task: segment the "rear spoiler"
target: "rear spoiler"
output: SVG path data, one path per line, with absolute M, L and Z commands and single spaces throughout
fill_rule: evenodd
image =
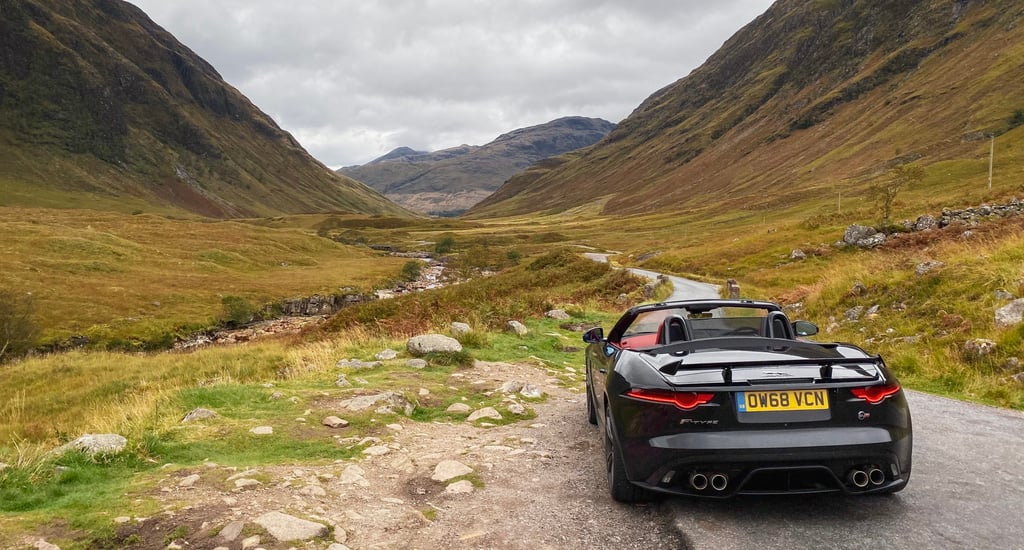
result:
M 761 337 L 738 337 L 736 338 L 712 338 L 681 342 L 644 351 L 650 355 L 663 355 L 686 356 L 698 350 L 720 349 L 731 351 L 738 350 L 761 351 L 781 353 L 796 352 L 805 357 L 801 359 L 789 359 L 728 362 L 698 363 L 685 363 L 681 360 L 666 364 L 658 369 L 663 373 L 673 375 L 683 368 L 721 368 L 725 383 L 731 383 L 732 368 L 761 367 L 775 365 L 816 365 L 820 367 L 819 375 L 822 380 L 832 379 L 832 368 L 836 365 L 864 365 L 883 366 L 884 362 L 878 354 L 859 358 L 846 357 L 839 354 L 836 350 L 840 344 L 832 343 L 819 343 L 794 340 L 765 338 Z

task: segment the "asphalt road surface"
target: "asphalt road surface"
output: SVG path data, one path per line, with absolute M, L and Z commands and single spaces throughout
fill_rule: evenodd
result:
M 662 506 L 685 541 L 685 546 L 694 549 L 879 549 L 1024 549 L 1024 413 L 968 403 L 924 393 L 908 391 L 914 430 L 913 472 L 907 488 L 896 495 L 853 497 L 833 495 L 778 497 L 739 497 L 728 500 L 708 500 L 679 497 L 667 499 Z M 670 299 L 718 298 L 717 287 L 671 276 L 675 291 Z M 656 273 L 640 270 L 632 270 L 641 276 L 656 277 Z
M 673 292 L 666 301 L 671 301 L 691 299 L 714 299 L 720 297 L 719 289 L 716 285 L 708 284 L 668 275 L 669 280 L 673 283 Z M 632 273 L 645 278 L 656 279 L 660 274 L 652 271 L 636 268 L 626 268 Z M 610 254 L 594 253 L 585 253 L 584 256 L 595 261 L 606 263 Z

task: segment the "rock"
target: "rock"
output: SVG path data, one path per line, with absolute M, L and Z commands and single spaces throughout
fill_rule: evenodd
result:
M 470 406 L 464 403 L 454 403 L 448 407 L 445 412 L 461 414 L 470 412 L 471 408 Z
M 927 231 L 937 227 L 938 223 L 938 220 L 932 216 L 927 214 L 925 215 L 919 216 L 914 224 L 913 229 L 916 231 Z
M 377 353 L 374 357 L 378 360 L 381 361 L 391 360 L 397 358 L 398 352 L 389 348 Z
M 453 460 L 445 460 L 438 463 L 430 479 L 441 482 L 445 482 L 451 479 L 472 473 L 473 469 L 463 463 Z
M 520 393 L 523 397 L 530 398 L 539 398 L 543 396 L 544 392 L 540 388 L 533 384 L 525 384 L 521 390 L 520 389 Z
M 510 405 L 509 404 L 508 409 L 510 413 L 520 416 L 525 415 L 527 412 L 526 408 L 521 404 L 517 403 L 514 403 Z
M 643 287 L 643 294 L 645 298 L 652 298 L 656 292 L 656 288 L 655 284 L 651 283 L 646 283 Z
M 459 352 L 463 349 L 461 344 L 456 339 L 439 334 L 425 334 L 412 337 L 407 341 L 407 349 L 409 353 L 415 356 L 421 356 L 429 353 L 440 352 Z
M 995 351 L 997 345 L 994 341 L 986 339 L 971 339 L 964 343 L 964 351 L 967 356 L 972 357 L 983 357 L 988 355 Z
M 864 306 L 856 306 L 849 309 L 844 313 L 844 316 L 847 320 L 854 321 L 858 320 L 863 314 L 864 310 Z
M 10 465 L 6 463 L 0 462 L 0 471 L 2 471 L 10 467 Z
M 413 404 L 401 395 L 388 391 L 382 393 L 360 396 L 341 401 L 338 406 L 350 411 L 360 411 L 368 409 L 374 406 L 378 406 L 376 412 L 383 414 L 396 414 L 401 413 L 407 416 L 411 415 L 415 408 Z
M 350 548 L 342 543 L 336 543 L 338 542 L 330 544 L 327 548 L 327 550 L 350 550 Z
M 59 546 L 50 543 L 43 539 L 40 539 L 35 541 L 31 546 L 37 550 L 61 550 Z
M 237 539 L 240 535 L 244 527 L 244 522 L 236 520 L 229 523 L 219 532 L 218 537 L 221 540 L 227 542 L 231 542 Z
M 561 309 L 553 309 L 546 312 L 545 317 L 558 320 L 567 320 L 572 317 L 565 311 Z
M 855 224 L 850 226 L 845 230 L 843 240 L 845 244 L 862 248 L 873 248 L 885 243 L 885 235 L 870 227 Z
M 1011 379 L 1012 380 L 1020 384 L 1024 384 L 1024 372 L 1022 372 L 1014 375 L 1010 377 Z
M 932 271 L 945 265 L 943 262 L 935 260 L 930 260 L 918 264 L 915 268 L 915 274 L 920 277 Z
M 421 369 L 426 367 L 428 363 L 424 359 L 415 358 L 410 360 L 406 361 L 406 366 L 417 369 Z
M 868 290 L 866 286 L 860 281 L 856 281 L 851 288 L 851 294 L 858 296 L 862 296 L 867 294 Z
M 272 536 L 282 542 L 311 539 L 326 536 L 328 532 L 328 527 L 322 524 L 291 516 L 278 511 L 274 511 L 262 515 L 255 519 L 254 523 L 261 526 Z
M 338 387 L 349 387 L 352 385 L 345 374 L 340 374 L 336 380 L 334 384 Z
M 259 426 L 251 429 L 250 432 L 255 435 L 269 435 L 273 434 L 273 427 L 269 426 Z
M 390 448 L 386 446 L 382 445 L 376 445 L 367 448 L 362 451 L 362 453 L 371 456 L 381 456 L 390 452 Z
M 467 480 L 461 480 L 447 486 L 444 492 L 447 494 L 468 494 L 474 492 L 474 487 L 471 481 Z
M 105 454 L 114 454 L 122 451 L 126 448 L 127 442 L 126 438 L 117 434 L 85 434 L 75 440 L 58 448 L 58 451 L 78 450 L 90 455 Z
M 517 393 L 522 390 L 525 385 L 525 383 L 521 381 L 516 381 L 514 380 L 505 382 L 499 389 L 502 393 L 511 394 Z
M 511 320 L 507 322 L 507 327 L 509 331 L 514 333 L 519 336 L 526 336 L 529 332 L 526 326 L 520 322 L 516 320 Z
M 1004 362 L 1001 367 L 1004 371 L 1011 372 L 1017 372 L 1020 368 L 1021 364 L 1021 360 L 1017 357 L 1008 357 Z
M 299 490 L 302 495 L 317 497 L 325 497 L 327 494 L 325 490 L 321 487 L 317 485 L 308 485 Z
M 347 542 L 348 534 L 346 530 L 339 525 L 334 525 L 333 533 L 334 537 L 334 541 L 337 543 L 343 543 Z M 330 550 L 330 547 L 327 549 Z
M 499 412 L 492 407 L 485 407 L 470 414 L 466 421 L 471 422 L 484 418 L 499 420 L 503 418 Z
M 181 421 L 182 423 L 186 423 L 199 420 L 217 417 L 217 413 L 209 409 L 203 408 L 195 408 L 184 416 Z
M 1014 295 L 1002 289 L 998 289 L 994 291 L 993 295 L 996 299 L 1001 300 L 1011 300 L 1015 298 Z
M 349 422 L 336 416 L 328 416 L 323 419 L 321 423 L 325 426 L 332 428 L 344 428 L 349 426 Z
M 244 550 L 255 547 L 260 544 L 261 538 L 258 534 L 244 539 L 241 544 L 241 548 Z
M 350 465 L 343 470 L 341 475 L 339 478 L 339 483 L 346 485 L 355 485 L 363 487 L 369 486 L 369 482 L 365 478 L 365 471 L 357 465 Z
M 616 298 L 615 302 L 617 303 L 615 304 L 624 304 L 629 302 L 629 296 L 625 293 L 620 293 Z
M 453 336 L 457 337 L 465 335 L 471 332 L 473 330 L 469 324 L 461 322 L 452 322 L 450 326 L 450 331 Z
M 793 249 L 790 254 L 790 259 L 795 260 L 802 260 L 806 258 L 806 254 L 803 250 L 799 249 Z
M 178 487 L 188 488 L 193 486 L 200 478 L 200 474 L 193 474 L 186 477 L 179 481 Z
M 1020 324 L 1024 318 L 1024 299 L 1017 299 L 1000 308 L 995 311 L 995 322 L 997 326 L 1002 328 L 1014 326 Z
M 283 392 L 279 391 L 274 391 L 269 397 L 270 400 L 277 400 L 285 398 Z
M 251 488 L 262 485 L 262 483 L 256 479 L 246 478 L 242 478 L 234 480 L 234 484 L 236 489 L 240 489 Z
M 346 359 L 340 360 L 336 363 L 336 367 L 341 368 L 347 368 L 355 370 L 362 370 L 375 368 L 382 365 L 381 361 L 365 362 L 354 358 L 352 359 Z

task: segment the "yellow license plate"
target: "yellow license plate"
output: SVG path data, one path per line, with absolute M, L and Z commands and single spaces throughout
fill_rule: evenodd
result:
M 776 391 L 742 392 L 736 394 L 737 410 L 743 413 L 781 411 L 818 410 L 829 409 L 827 390 L 818 389 L 816 390 L 794 390 Z

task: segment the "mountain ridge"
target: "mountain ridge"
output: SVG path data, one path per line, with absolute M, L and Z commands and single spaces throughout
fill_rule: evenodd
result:
M 592 145 L 602 139 L 615 125 L 601 119 L 581 117 L 563 117 L 544 124 L 518 129 L 502 134 L 487 144 L 478 146 L 466 145 L 425 153 L 406 147 L 400 147 L 362 166 L 342 168 L 339 172 L 364 183 L 407 208 L 433 214 L 447 214 L 468 208 L 494 191 L 512 175 L 540 160 Z
M 106 209 L 184 212 L 219 218 L 229 218 L 330 211 L 409 215 L 360 183 L 339 176 L 307 153 L 298 142 L 237 90 L 225 82 L 215 68 L 177 40 L 136 7 L 120 0 L 83 3 L 66 0 L 4 0 L 0 6 L 0 141 L 6 143 L 0 155 L 0 185 L 5 190 L 0 205 L 78 207 L 84 203 Z

